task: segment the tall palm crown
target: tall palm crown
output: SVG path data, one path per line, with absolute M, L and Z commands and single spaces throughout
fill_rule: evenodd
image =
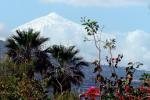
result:
M 34 54 L 35 52 L 40 51 L 41 48 L 40 48 L 42 44 L 48 40 L 48 38 L 46 38 L 40 37 L 40 32 L 34 32 L 34 30 L 32 29 L 27 29 L 29 30 L 25 31 L 16 30 L 16 35 L 14 35 L 8 39 L 7 38 L 7 42 L 6 46 L 8 49 L 8 53 L 7 51 L 8 56 L 12 58 L 13 61 L 18 62 L 22 62 L 29 61 Z
M 81 72 L 81 67 L 84 66 L 88 66 L 88 64 L 87 63 L 83 61 L 83 58 L 78 56 L 79 51 L 75 49 L 75 46 L 66 47 L 62 45 L 53 45 L 53 46 L 48 48 L 46 51 L 52 55 L 55 59 L 56 61 L 57 59 L 57 64 L 53 65 L 52 63 L 53 67 L 50 73 L 49 74 L 50 79 L 49 81 L 49 85 L 53 86 L 54 92 L 54 93 L 58 92 L 58 93 L 68 90 L 70 91 L 71 89 L 71 84 L 77 85 L 81 85 L 80 84 L 82 81 L 84 77 L 84 75 L 82 71 Z

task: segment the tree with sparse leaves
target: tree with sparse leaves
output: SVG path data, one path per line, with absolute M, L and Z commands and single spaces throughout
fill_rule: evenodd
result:
M 114 39 L 107 39 L 106 41 L 102 40 L 102 35 L 101 37 L 103 27 L 99 27 L 101 26 L 97 24 L 99 23 L 95 21 L 90 19 L 82 18 L 82 24 L 84 27 L 87 33 L 87 35 L 84 40 L 85 41 L 94 41 L 94 44 L 96 48 L 98 51 L 98 60 L 96 60 L 92 63 L 96 66 L 94 70 L 94 73 L 97 73 L 96 82 L 98 82 L 100 85 L 100 91 L 101 91 L 100 95 L 100 99 L 117 99 L 124 100 L 125 96 L 127 96 L 126 99 L 129 99 L 129 97 L 125 94 L 129 92 L 128 90 L 131 89 L 131 83 L 133 79 L 133 75 L 136 70 L 136 68 L 138 68 L 143 65 L 142 63 L 138 62 L 129 62 L 128 65 L 125 70 L 126 74 L 125 77 L 119 77 L 116 71 L 116 70 L 119 66 L 119 64 L 121 61 L 123 57 L 123 55 L 122 54 L 118 54 L 118 56 L 116 57 L 113 56 L 113 54 L 112 50 L 116 48 L 116 40 Z M 111 76 L 109 78 L 102 75 L 103 67 L 101 66 L 103 66 L 101 62 L 102 59 L 101 58 L 102 47 L 103 47 L 108 50 L 108 56 L 106 56 L 106 61 L 110 69 Z M 134 89 L 130 91 L 134 92 L 133 91 Z M 89 36 L 90 38 L 90 39 L 88 38 Z M 99 30 L 100 28 L 100 32 Z M 92 36 L 92 40 L 91 38 Z

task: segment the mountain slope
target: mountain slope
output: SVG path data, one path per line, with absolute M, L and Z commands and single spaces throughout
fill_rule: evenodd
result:
M 15 31 L 17 29 L 23 30 L 27 30 L 28 28 L 32 28 L 36 31 L 40 31 L 42 36 L 51 38 L 50 39 L 50 42 L 46 44 L 57 44 L 70 45 L 75 45 L 79 50 L 80 48 L 80 55 L 87 59 L 88 60 L 94 59 L 94 57 L 91 51 L 87 49 L 90 48 L 88 47 L 94 48 L 94 46 L 90 44 L 85 43 L 83 40 L 85 35 L 83 34 L 85 33 L 82 28 L 81 25 L 64 18 L 55 13 L 50 13 L 50 14 L 36 19 L 24 24 L 24 25 L 19 26 L 12 31 Z
M 1 61 L 4 57 L 6 51 L 5 42 L 1 40 L 0 41 L 0 59 Z
M 78 42 L 76 40 L 80 37 L 78 36 L 82 37 L 83 36 L 81 32 L 82 32 L 81 26 L 80 25 L 75 23 L 60 16 L 55 13 L 50 13 L 49 15 L 38 18 L 27 23 L 16 28 L 15 30 L 18 29 L 23 30 L 27 30 L 28 28 L 32 28 L 36 31 L 40 31 L 42 36 L 48 37 L 50 38 L 50 42 L 53 43 L 65 43 L 63 44 L 67 43 L 72 44 L 76 43 L 75 44 Z

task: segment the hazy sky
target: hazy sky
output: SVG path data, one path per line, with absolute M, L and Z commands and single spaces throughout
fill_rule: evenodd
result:
M 86 16 L 90 18 L 93 18 L 97 20 L 101 23 L 105 25 L 105 31 L 117 31 L 121 32 L 132 31 L 138 29 L 143 30 L 147 32 L 150 32 L 150 27 L 149 29 L 150 22 L 149 17 L 150 19 L 150 11 L 148 7 L 150 0 L 1 0 L 0 3 L 0 13 L 1 11 L 0 18 L 0 31 L 3 28 L 9 29 L 9 30 L 27 22 L 33 19 L 41 16 L 46 15 L 51 12 L 55 12 L 59 14 L 64 17 L 79 23 L 80 21 L 80 17 Z
M 142 61 L 146 64 L 146 69 L 150 69 L 147 67 L 150 66 L 150 46 L 149 42 L 150 38 L 150 0 L 1 0 L 0 3 L 0 38 L 7 37 L 11 30 L 27 22 L 39 17 L 47 15 L 52 12 L 54 12 L 68 19 L 78 23 L 80 24 L 80 18 L 85 16 L 89 18 L 96 19 L 99 23 L 105 25 L 104 32 L 109 33 L 117 33 L 117 37 L 119 37 L 119 41 L 121 42 L 121 52 L 125 53 L 129 58 L 134 59 L 134 58 L 138 59 Z

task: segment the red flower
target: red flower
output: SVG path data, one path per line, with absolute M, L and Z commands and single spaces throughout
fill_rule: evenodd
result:
M 141 89 L 139 90 L 146 93 L 150 93 L 150 88 L 142 86 L 138 88 Z
M 142 100 L 142 97 L 140 96 L 137 97 L 138 100 Z
M 120 95 L 119 100 L 125 100 L 123 96 L 121 96 Z
M 128 98 L 130 100 L 135 100 L 135 96 L 129 95 Z
M 100 91 L 99 88 L 91 87 L 83 94 L 80 95 L 84 97 L 89 97 L 93 100 L 95 100 L 96 96 L 99 96 L 100 95 Z
M 126 85 L 125 88 L 125 92 L 130 92 L 131 90 L 130 86 Z
M 117 97 L 121 96 L 120 92 L 118 91 L 116 91 L 115 94 Z

